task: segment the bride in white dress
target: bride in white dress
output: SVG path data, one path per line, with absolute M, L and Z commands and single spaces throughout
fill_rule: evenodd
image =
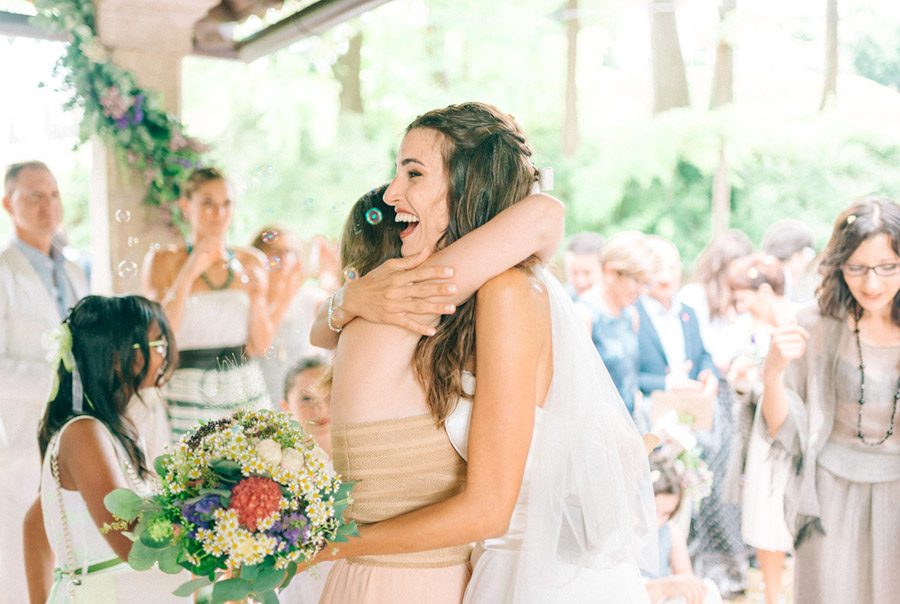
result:
M 520 267 L 497 276 L 478 290 L 477 298 L 460 305 L 455 315 L 443 319 L 436 335 L 422 341 L 414 361 L 430 397 L 461 396 L 462 370 L 471 369 L 478 375 L 470 422 L 463 402 L 446 422 L 451 438 L 468 459 L 466 489 L 446 500 L 385 521 L 360 527 L 360 537 L 338 545 L 337 557 L 403 553 L 477 542 L 472 578 L 464 600 L 473 603 L 537 602 L 593 602 L 628 603 L 649 602 L 638 568 L 656 562 L 656 517 L 647 459 L 637 431 L 561 285 L 544 270 Z M 529 185 L 535 175 L 524 136 L 506 120 L 495 120 L 496 110 L 475 102 L 430 112 L 414 121 L 401 148 L 397 175 L 383 198 L 401 214 L 412 214 L 422 221 L 404 240 L 434 236 L 447 245 L 502 209 L 495 207 L 499 177 L 514 172 Z M 446 182 L 465 183 L 465 191 L 455 193 L 439 186 Z M 512 157 L 515 168 L 493 166 L 499 156 Z M 473 132 L 484 137 L 486 150 L 473 145 L 468 138 Z

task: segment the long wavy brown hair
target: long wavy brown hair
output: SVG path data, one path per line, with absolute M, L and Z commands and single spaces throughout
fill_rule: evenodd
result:
M 900 207 L 892 200 L 882 197 L 867 197 L 855 203 L 840 214 L 836 220 L 832 234 L 824 252 L 819 271 L 822 276 L 822 281 L 816 293 L 821 314 L 842 320 L 849 314 L 857 318 L 861 316 L 862 309 L 852 294 L 843 276 L 842 267 L 862 242 L 876 235 L 885 234 L 890 238 L 893 251 L 900 256 Z M 900 291 L 893 298 L 891 315 L 893 323 L 900 326 Z
M 431 111 L 419 117 L 408 126 L 407 132 L 416 128 L 428 128 L 442 134 L 441 150 L 449 180 L 448 197 L 450 223 L 436 246 L 442 249 L 490 220 L 502 211 L 525 197 L 538 176 L 531 160 L 532 152 L 524 134 L 515 119 L 487 103 L 469 102 Z M 442 424 L 463 391 L 461 385 L 462 371 L 473 362 L 475 351 L 475 296 L 460 304 L 454 314 L 441 317 L 436 335 L 419 340 L 414 358 L 416 374 L 437 423 Z

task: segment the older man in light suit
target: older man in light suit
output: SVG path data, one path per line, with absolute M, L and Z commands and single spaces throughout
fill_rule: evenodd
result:
M 53 245 L 53 237 L 61 225 L 62 209 L 57 183 L 47 166 L 41 162 L 33 161 L 11 165 L 5 174 L 3 206 L 12 218 L 14 237 L 0 253 L 0 440 L 0 520 L 0 602 L 28 602 L 23 560 L 22 525 L 25 512 L 36 496 L 40 477 L 37 430 L 50 391 L 54 369 L 47 360 L 42 341 L 43 334 L 58 325 L 78 299 L 87 294 L 87 284 L 83 272 L 73 263 L 64 258 L 60 249 Z

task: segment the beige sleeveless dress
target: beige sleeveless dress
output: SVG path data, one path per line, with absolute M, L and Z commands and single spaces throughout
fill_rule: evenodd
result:
M 407 418 L 358 424 L 332 426 L 333 461 L 335 468 L 345 480 L 356 481 L 353 491 L 353 501 L 347 516 L 363 525 L 391 518 L 446 499 L 458 493 L 465 484 L 465 463 L 453 447 L 444 429 L 436 427 L 431 414 Z M 368 556 L 340 560 L 331 569 L 321 599 L 322 604 L 394 604 L 398 602 L 427 602 L 431 604 L 457 604 L 461 602 L 471 573 L 469 561 L 472 546 L 465 545 L 411 554 Z

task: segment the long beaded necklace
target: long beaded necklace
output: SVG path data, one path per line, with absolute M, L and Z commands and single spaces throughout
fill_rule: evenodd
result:
M 226 250 L 226 261 L 227 275 L 223 283 L 219 285 L 214 285 L 205 271 L 200 275 L 200 278 L 209 289 L 214 291 L 228 289 L 233 282 L 235 276 L 235 272 L 232 265 L 234 260 L 234 253 L 230 250 Z M 189 244 L 187 247 L 187 252 L 190 256 L 193 250 L 193 246 Z
M 865 403 L 865 374 L 860 337 L 859 316 L 854 316 L 854 331 L 858 355 L 860 376 L 860 395 L 858 401 L 857 430 L 857 438 L 866 445 L 872 447 L 881 445 L 893 435 L 894 431 L 895 418 L 900 397 L 900 378 L 898 378 L 897 387 L 894 393 L 893 398 L 892 411 L 890 420 L 890 424 L 885 434 L 880 440 L 874 442 L 867 441 L 862 431 L 862 410 Z

